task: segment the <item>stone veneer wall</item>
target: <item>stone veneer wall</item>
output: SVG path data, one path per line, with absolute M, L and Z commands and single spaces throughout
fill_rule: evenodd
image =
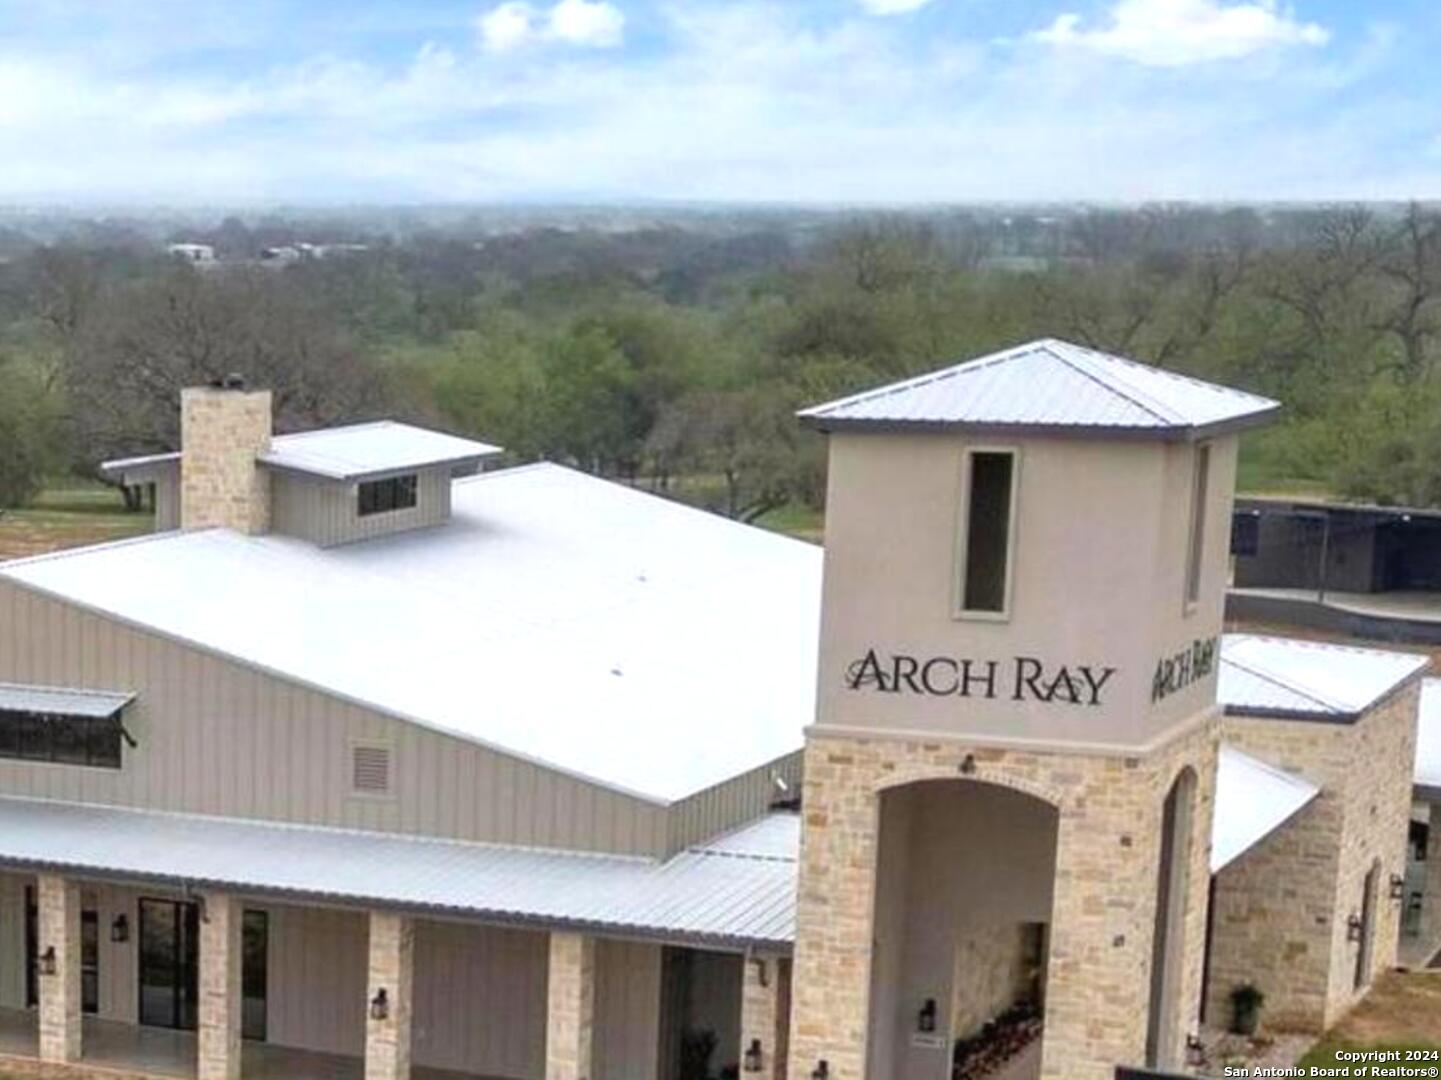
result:
M 812 731 L 807 744 L 791 1034 L 790 1076 L 809 1076 L 819 1060 L 827 1060 L 833 1080 L 858 1080 L 865 1075 L 880 792 L 893 786 L 934 779 L 992 783 L 1029 793 L 1059 808 L 1057 862 L 1049 953 L 1042 1077 L 1046 1080 L 1110 1080 L 1118 1064 L 1141 1064 L 1145 1054 L 1163 803 L 1175 779 L 1188 766 L 1197 774 L 1182 941 L 1176 945 L 1183 967 L 1173 1043 L 1181 1048 L 1198 1012 L 1218 724 L 1208 718 L 1145 759 L 978 748 L 963 742 L 844 737 Z M 960 772 L 966 755 L 974 755 L 974 773 Z
M 267 532 L 270 519 L 270 488 L 268 472 L 256 463 L 256 455 L 270 448 L 272 428 L 272 399 L 269 391 L 253 392 L 207 388 L 189 388 L 181 393 L 181 428 L 182 448 L 180 488 L 181 496 L 180 519 L 182 528 L 227 527 L 249 535 Z
M 1381 866 L 1372 942 L 1372 973 L 1395 965 L 1401 905 L 1389 898 L 1389 876 L 1404 873 L 1415 748 L 1415 722 L 1419 682 L 1399 690 L 1353 724 L 1232 716 L 1223 721 L 1224 740 L 1267 762 L 1305 777 L 1322 788 L 1319 798 L 1217 876 L 1207 1011 L 1208 1021 L 1223 1025 L 1229 1017 L 1229 993 L 1236 985 L 1251 981 L 1267 995 L 1263 1022 L 1276 1029 L 1318 1032 L 1332 1025 L 1364 992 L 1353 987 L 1359 946 L 1347 940 L 1347 917 L 1360 911 L 1364 877 L 1377 859 Z

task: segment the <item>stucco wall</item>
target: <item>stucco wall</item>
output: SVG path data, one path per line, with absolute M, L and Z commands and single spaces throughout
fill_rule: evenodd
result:
M 1235 460 L 1235 438 L 1212 442 L 1200 600 L 1189 609 L 1184 600 L 1195 445 L 1135 441 L 1046 439 L 969 441 L 953 435 L 831 435 L 818 725 L 837 734 L 882 733 L 900 737 L 960 733 L 1006 745 L 1137 747 L 1160 745 L 1169 729 L 1208 708 L 1214 700 L 1214 670 L 1154 701 L 1153 678 L 1160 660 L 1220 633 Z M 1006 619 L 955 618 L 955 583 L 966 449 L 1008 446 L 1019 449 L 1011 611 Z M 872 648 L 886 665 L 892 656 L 970 658 L 999 664 L 995 696 L 855 690 L 847 675 Z M 1013 693 L 1015 665 L 1019 657 L 1037 658 L 1052 678 L 1059 667 L 1115 668 L 1098 703 L 1044 702 Z

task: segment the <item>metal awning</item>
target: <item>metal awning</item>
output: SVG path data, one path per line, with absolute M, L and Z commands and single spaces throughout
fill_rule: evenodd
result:
M 473 917 L 496 924 L 573 929 L 721 948 L 788 948 L 795 934 L 796 859 L 747 852 L 757 847 L 734 835 L 718 847 L 696 847 L 667 860 L 479 843 L 16 798 L 0 797 L 0 863 L 116 880 L 188 888 L 218 888 L 250 895 Z M 754 827 L 775 830 L 765 819 Z
M 1305 779 L 1286 772 L 1224 743 L 1219 750 L 1210 868 L 1214 875 L 1280 827 L 1320 794 L 1320 789 Z
M 134 700 L 136 695 L 132 693 L 84 690 L 32 685 L 0 683 L 0 710 L 5 710 L 53 716 L 80 717 L 100 719 L 113 718 Z

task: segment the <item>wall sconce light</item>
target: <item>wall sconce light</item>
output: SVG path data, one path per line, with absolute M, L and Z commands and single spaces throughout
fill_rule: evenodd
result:
M 769 987 L 769 972 L 767 962 L 765 958 L 752 956 L 749 960 L 755 967 L 757 982 L 760 987 L 765 988 Z
M 917 1016 L 917 1031 L 921 1033 L 933 1033 L 936 1029 L 937 1008 L 935 998 L 927 998 Z
M 758 1073 L 763 1070 L 763 1055 L 761 1041 L 755 1037 L 750 1043 L 743 1056 L 743 1072 Z
M 127 914 L 122 913 L 115 916 L 110 929 L 110 940 L 115 943 L 126 943 L 129 939 L 129 926 Z
M 1186 1062 L 1188 1066 L 1197 1067 L 1205 1064 L 1205 1046 L 1196 1034 L 1192 1033 L 1187 1035 L 1186 1044 Z
M 1353 913 L 1348 917 L 1347 924 L 1347 938 L 1348 942 L 1357 943 L 1361 942 L 1363 937 L 1363 924 L 1359 915 Z
M 387 991 L 383 987 L 378 989 L 370 1003 L 369 1012 L 371 1020 L 384 1021 L 389 1017 L 389 1007 Z
M 830 1080 L 830 1073 L 827 1059 L 820 1059 L 817 1064 L 811 1075 L 811 1080 Z
M 54 976 L 57 972 L 57 962 L 56 951 L 53 945 L 48 947 L 39 959 L 38 963 L 40 974 L 48 976 Z
M 975 773 L 976 769 L 976 760 L 974 754 L 967 753 L 961 763 L 958 770 L 964 775 L 971 775 Z
M 1405 881 L 1404 877 L 1398 874 L 1392 874 L 1389 879 L 1390 893 L 1390 899 L 1398 901 L 1404 899 L 1405 893 Z

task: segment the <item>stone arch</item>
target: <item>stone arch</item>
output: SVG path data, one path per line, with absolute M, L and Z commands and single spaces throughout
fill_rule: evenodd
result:
M 1155 1068 L 1178 1068 L 1183 1048 L 1180 1041 L 1184 988 L 1186 911 L 1189 903 L 1191 857 L 1194 835 L 1199 778 L 1193 766 L 1185 765 L 1174 774 L 1161 806 L 1154 931 L 1152 941 L 1150 992 L 1146 1042 L 1146 1065 Z
M 1055 794 L 1043 785 L 976 762 L 973 771 L 961 770 L 962 752 L 953 763 L 930 762 L 888 772 L 870 785 L 876 808 L 875 909 L 867 1039 L 869 1076 L 948 1075 L 951 1060 L 978 1060 L 989 1040 L 1015 1054 L 1009 1067 L 1015 1077 L 1039 1076 L 1062 817 Z
M 1065 800 L 1058 789 L 995 765 L 970 752 L 957 751 L 954 761 L 918 763 L 884 773 L 873 786 L 873 794 L 878 797 L 887 791 L 917 783 L 937 781 L 958 781 L 992 785 L 1032 797 L 1058 810 L 1063 808 Z M 967 758 L 974 758 L 973 772 L 963 771 Z

